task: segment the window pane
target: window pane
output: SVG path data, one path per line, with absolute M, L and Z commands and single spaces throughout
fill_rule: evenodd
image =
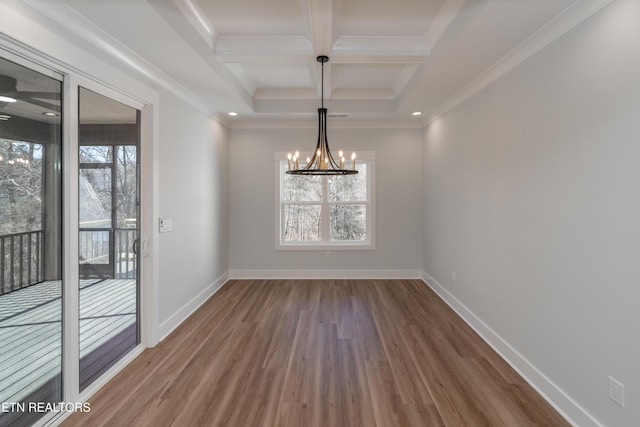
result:
M 43 165 L 43 145 L 39 144 L 0 138 L 0 207 L 0 235 L 28 231 L 40 230 L 42 226 L 43 204 L 42 183 Z
M 366 205 L 330 205 L 331 240 L 336 241 L 362 241 L 367 239 L 366 230 Z
M 62 401 L 62 337 L 63 333 L 62 304 L 63 287 L 62 276 L 62 256 L 65 236 L 62 232 L 62 171 L 65 167 L 62 157 L 61 107 L 62 89 L 61 82 L 0 57 L 0 94 L 13 98 L 13 102 L 0 101 L 0 406 L 10 404 L 0 409 L 0 426 L 24 427 L 33 425 L 44 413 L 28 410 L 28 403 L 51 404 Z
M 81 169 L 79 176 L 79 184 L 80 206 L 79 212 L 81 228 L 110 228 L 112 211 L 111 194 L 112 189 L 111 172 L 111 168 L 97 168 L 95 169 Z
M 115 146 L 117 153 L 117 159 L 116 163 L 117 173 L 117 186 L 116 197 L 117 209 L 117 228 L 128 228 L 126 229 L 136 228 L 137 204 L 138 197 L 137 192 L 137 146 Z
M 281 174 L 283 177 L 283 188 L 282 201 L 322 201 L 322 177 L 315 176 L 292 175 L 284 173 L 287 169 L 287 162 L 281 162 Z
M 80 264 L 109 264 L 110 235 L 109 231 L 81 231 L 79 233 L 79 260 Z
M 320 240 L 320 219 L 321 207 L 318 205 L 285 205 L 283 208 L 285 217 L 284 228 L 284 240 L 289 242 L 298 241 L 316 241 Z
M 328 178 L 328 191 L 329 201 L 367 201 L 367 196 L 366 192 L 367 188 L 367 164 L 359 163 L 355 165 L 359 173 L 354 175 L 332 176 Z
M 84 390 L 139 344 L 138 275 L 137 253 L 134 249 L 138 233 L 138 207 L 139 191 L 137 179 L 140 130 L 140 111 L 85 88 L 80 88 L 78 92 L 79 98 L 79 121 L 78 138 L 80 143 L 79 194 L 79 241 L 80 257 L 78 290 L 79 294 L 79 391 Z
M 109 146 L 79 146 L 79 163 L 111 163 L 112 161 L 113 147 Z

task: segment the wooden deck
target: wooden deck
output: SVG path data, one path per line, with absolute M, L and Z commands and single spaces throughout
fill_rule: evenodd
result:
M 47 281 L 0 297 L 0 402 L 20 402 L 32 399 L 35 393 L 39 395 L 38 400 L 47 400 L 40 390 L 44 388 L 48 390 L 47 394 L 57 398 L 61 368 L 61 338 L 62 334 L 61 315 L 61 281 Z M 122 348 L 132 348 L 136 342 L 136 280 L 115 280 L 82 280 L 80 287 L 80 377 L 82 385 L 86 385 L 110 366 L 122 353 Z

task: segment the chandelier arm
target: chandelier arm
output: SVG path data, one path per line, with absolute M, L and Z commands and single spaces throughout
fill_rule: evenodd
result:
M 317 61 L 321 63 L 321 108 L 318 109 L 318 139 L 314 153 L 305 167 L 286 171 L 287 174 L 302 175 L 346 175 L 357 174 L 358 172 L 355 168 L 355 162 L 353 169 L 344 169 L 334 158 L 329 148 L 326 130 L 327 126 L 327 110 L 324 106 L 324 63 L 328 62 L 329 58 L 323 55 L 316 57 Z

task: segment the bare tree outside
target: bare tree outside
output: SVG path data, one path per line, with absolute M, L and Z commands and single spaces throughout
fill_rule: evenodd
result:
M 43 203 L 42 199 L 43 151 L 43 145 L 6 139 L 0 139 L 0 235 L 42 229 Z
M 357 163 L 358 174 L 342 176 L 303 176 L 286 174 L 287 162 L 281 162 L 280 173 L 282 181 L 282 195 L 283 235 L 286 242 L 330 241 L 334 242 L 347 241 L 363 241 L 367 239 L 367 163 Z M 328 224 L 323 224 L 323 218 L 328 218 Z M 328 211 L 325 216 L 323 209 Z

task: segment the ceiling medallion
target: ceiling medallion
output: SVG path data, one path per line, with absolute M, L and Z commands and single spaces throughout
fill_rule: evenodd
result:
M 327 110 L 324 106 L 324 64 L 329 61 L 328 56 L 317 56 L 316 60 L 321 63 L 322 70 L 321 93 L 321 108 L 318 108 L 318 136 L 316 148 L 312 157 L 307 157 L 307 164 L 300 169 L 299 154 L 298 150 L 294 154 L 288 153 L 288 169 L 285 173 L 297 175 L 344 175 L 357 174 L 358 172 L 355 167 L 355 151 L 351 156 L 351 169 L 345 169 L 345 159 L 341 150 L 336 162 L 329 148 L 326 129 L 327 121 Z

